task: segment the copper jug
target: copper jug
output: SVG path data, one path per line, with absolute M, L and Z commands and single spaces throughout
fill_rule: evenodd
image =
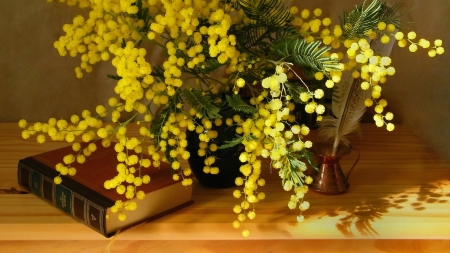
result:
M 337 151 L 335 155 L 332 155 L 332 145 L 330 144 L 319 143 L 314 145 L 313 151 L 317 161 L 317 169 L 312 169 L 309 175 L 312 177 L 313 181 L 308 188 L 319 193 L 326 194 L 339 194 L 343 193 L 347 191 L 349 187 L 348 178 L 350 173 L 353 169 L 356 164 L 357 160 L 353 166 L 345 176 L 343 172 L 339 163 L 342 157 L 350 153 L 352 148 L 345 146 L 339 146 Z

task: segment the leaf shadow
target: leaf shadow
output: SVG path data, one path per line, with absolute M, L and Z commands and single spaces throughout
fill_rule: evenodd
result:
M 438 203 L 446 203 L 449 201 L 446 199 L 450 194 L 444 194 L 444 187 L 448 186 L 441 183 L 429 184 L 423 185 L 416 191 L 409 191 L 398 194 L 380 198 L 370 198 L 361 200 L 359 204 L 352 207 L 344 208 L 342 206 L 334 210 L 329 211 L 323 216 L 332 217 L 343 215 L 336 224 L 336 228 L 346 237 L 354 237 L 358 234 L 364 236 L 375 236 L 379 235 L 372 225 L 376 220 L 380 220 L 385 214 L 394 209 L 401 209 L 409 205 L 414 211 L 422 211 L 427 208 L 427 204 Z

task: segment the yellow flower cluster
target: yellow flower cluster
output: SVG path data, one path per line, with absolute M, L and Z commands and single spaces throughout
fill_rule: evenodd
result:
M 131 211 L 136 210 L 137 206 L 136 202 L 132 201 L 128 201 L 124 202 L 120 200 L 117 200 L 113 206 L 111 207 L 111 211 L 114 213 L 118 213 L 118 216 L 117 216 L 120 221 L 122 221 L 126 220 L 126 214 L 122 211 L 125 210 L 129 210 Z M 138 198 L 142 199 L 143 197 L 143 196 L 138 194 Z
M 212 121 L 205 117 L 201 117 L 201 124 L 195 125 L 188 127 L 189 130 L 194 131 L 199 135 L 199 143 L 198 156 L 205 157 L 204 162 L 203 172 L 207 174 L 211 174 L 215 175 L 219 173 L 219 169 L 217 166 L 213 166 L 216 160 L 215 156 L 209 154 L 217 151 L 218 147 L 215 140 L 218 136 L 219 133 L 213 129 L 214 126 L 218 127 L 222 125 L 223 123 L 221 118 L 218 118 Z
M 25 139 L 36 133 L 38 143 L 44 143 L 47 135 L 53 140 L 64 140 L 73 143 L 78 136 L 84 143 L 101 140 L 104 146 L 109 146 L 112 138 L 119 140 L 115 146 L 119 163 L 117 176 L 105 182 L 105 189 L 115 189 L 120 194 L 124 194 L 130 199 L 136 196 L 142 196 L 142 192 L 137 191 L 136 187 L 150 180 L 134 175 L 141 167 L 158 166 L 163 161 L 170 161 L 174 174 L 174 180 L 182 179 L 184 186 L 192 183 L 190 168 L 182 168 L 178 159 L 189 159 L 190 153 L 184 149 L 187 145 L 186 134 L 180 129 L 196 127 L 191 117 L 202 117 L 193 108 L 190 115 L 182 110 L 183 104 L 177 102 L 176 107 L 179 113 L 171 113 L 161 127 L 156 143 L 146 145 L 145 138 L 155 138 L 149 131 L 149 126 L 155 119 L 155 113 L 149 105 L 165 106 L 176 93 L 175 91 L 183 85 L 181 68 L 186 66 L 191 69 L 208 67 L 206 62 L 207 58 L 216 58 L 220 64 L 228 62 L 228 74 L 236 71 L 240 53 L 235 49 L 236 37 L 227 33 L 232 21 L 228 12 L 233 11 L 231 7 L 219 8 L 219 0 L 207 2 L 198 0 L 190 1 L 150 1 L 143 3 L 150 8 L 150 14 L 155 17 L 154 22 L 148 23 L 143 19 L 135 18 L 139 11 L 136 0 L 115 1 L 111 0 L 87 1 L 67 0 L 68 5 L 77 5 L 82 8 L 90 7 L 88 18 L 78 15 L 73 19 L 73 23 L 64 25 L 63 29 L 66 34 L 53 44 L 61 56 L 69 55 L 73 57 L 80 55 L 81 63 L 75 70 L 77 78 L 82 78 L 83 72 L 91 72 L 93 64 L 103 61 L 111 60 L 119 79 L 114 89 L 120 100 L 113 97 L 108 100 L 110 111 L 101 105 L 96 108 L 97 115 L 91 117 L 91 113 L 87 110 L 82 113 L 82 117 L 73 114 L 70 121 L 50 119 L 48 123 L 36 123 L 28 129 L 25 119 L 18 124 L 25 129 L 21 134 Z M 151 65 L 146 59 L 146 49 L 137 47 L 141 41 L 148 39 L 159 44 L 167 30 L 170 38 L 164 46 L 169 57 L 162 65 L 163 77 L 155 81 Z M 140 132 L 142 139 L 127 137 L 127 123 L 136 118 L 138 114 L 142 115 Z M 116 126 L 103 124 L 101 118 L 110 113 L 112 121 L 118 123 L 123 111 L 136 113 L 130 119 Z M 128 149 L 137 153 L 147 152 L 153 160 L 142 159 L 135 155 L 128 155 Z M 58 167 L 61 175 L 73 174 L 77 171 L 71 167 Z M 204 136 L 202 144 L 208 143 L 208 139 L 214 138 L 214 131 L 208 131 Z M 76 156 L 76 161 L 83 161 L 88 154 L 87 148 Z M 198 78 L 212 86 L 214 79 Z M 200 19 L 208 20 L 209 26 L 200 25 Z M 208 157 L 205 164 L 214 164 L 213 157 Z M 203 121 L 203 126 L 206 130 L 210 129 L 208 121 Z M 159 151 L 168 152 L 169 157 L 161 156 Z M 218 149 L 214 144 L 210 144 L 209 150 Z M 210 173 L 218 173 L 218 169 L 213 167 Z M 62 177 L 57 177 L 55 181 L 60 182 Z M 119 219 L 125 219 L 122 213 Z
M 376 113 L 374 117 L 375 122 L 378 127 L 386 126 L 387 130 L 393 131 L 395 127 L 393 123 L 386 122 L 393 119 L 393 115 L 390 111 L 383 116 L 382 113 L 387 105 L 387 101 L 383 99 L 379 100 L 381 93 L 381 84 L 386 83 L 386 76 L 391 76 L 395 74 L 395 68 L 391 66 L 391 59 L 387 56 L 376 55 L 370 46 L 370 42 L 364 38 L 357 40 L 345 39 L 343 44 L 347 49 L 346 54 L 348 61 L 344 69 L 352 72 L 352 77 L 361 80 L 361 89 L 366 90 L 371 90 L 371 98 L 365 99 L 365 105 L 368 107 L 375 105 L 374 109 Z M 397 40 L 400 47 L 406 47 L 410 42 L 409 51 L 416 52 L 419 46 L 423 48 L 430 48 L 428 55 L 432 57 L 445 53 L 442 45 L 442 40 L 435 40 L 433 48 L 427 39 L 421 39 L 416 43 L 412 41 L 416 38 L 416 33 L 412 31 L 405 36 L 403 32 L 397 31 L 397 27 L 393 24 L 382 22 L 378 23 L 376 28 L 367 32 L 369 39 L 373 40 L 378 39 L 384 44 L 388 44 L 393 36 Z M 301 17 L 297 17 L 293 22 L 297 25 L 301 25 L 303 29 L 308 28 L 311 32 L 306 36 L 311 36 L 318 31 L 316 27 L 321 25 L 325 26 L 320 35 L 323 39 L 323 44 L 330 45 L 334 48 L 339 49 L 342 39 L 342 29 L 338 24 L 334 28 L 333 37 L 328 28 L 332 21 L 326 18 L 321 22 L 318 19 L 320 11 L 315 10 L 313 19 L 306 24 L 300 18 L 309 18 L 309 10 L 306 9 L 301 12 Z M 326 87 L 331 88 L 340 81 L 340 72 L 338 75 L 334 74 L 331 79 L 327 80 Z M 323 80 L 323 73 L 318 72 L 314 77 L 318 80 Z M 338 51 L 336 58 L 342 60 L 344 55 Z M 305 100 L 309 96 L 304 93 Z M 313 108 L 305 108 L 308 110 L 311 112 Z M 295 7 L 293 13 L 296 13 Z M 312 24 L 315 25 L 313 30 Z M 322 119 L 319 116 L 318 120 Z
M 114 89 L 115 93 L 119 95 L 125 102 L 124 109 L 129 112 L 136 110 L 140 113 L 146 113 L 146 107 L 139 102 L 143 98 L 145 94 L 148 99 L 147 94 L 144 89 L 149 87 L 154 82 L 154 78 L 151 75 L 151 65 L 145 60 L 146 50 L 142 48 L 135 48 L 133 43 L 131 41 L 126 44 L 125 48 L 119 47 L 114 44 L 110 46 L 110 50 L 116 57 L 112 60 L 112 64 L 117 70 L 117 75 L 122 77 L 117 83 Z M 158 102 L 162 103 L 161 100 L 167 103 L 167 99 L 162 99 L 158 96 Z
M 393 24 L 382 21 L 363 34 L 351 38 L 346 33 L 351 24 L 335 25 L 329 17 L 324 17 L 321 8 L 300 10 L 295 6 L 279 11 L 280 17 L 290 14 L 290 19 L 279 18 L 284 23 L 266 23 L 260 27 L 258 21 L 251 18 L 252 13 L 245 12 L 266 2 L 205 0 L 58 0 L 69 5 L 89 9 L 86 17 L 79 15 L 63 27 L 64 34 L 54 44 L 60 55 L 80 56 L 80 65 L 74 69 L 78 78 L 92 71 L 93 65 L 102 61 L 110 61 L 117 72 L 109 77 L 118 79 L 114 90 L 117 96 L 108 99 L 108 109 L 101 105 L 95 107 L 95 113 L 87 110 L 66 120 L 51 119 L 30 125 L 24 120 L 19 121 L 24 140 L 35 134 L 37 142 L 43 143 L 48 139 L 72 143 L 74 155 L 67 155 L 56 168 L 60 175 L 55 178 L 55 183 L 61 183 L 62 175 L 73 175 L 77 172 L 74 163 L 83 163 L 90 154 L 96 150 L 98 143 L 106 147 L 110 146 L 113 139 L 118 141 L 113 147 L 117 153 L 117 175 L 104 183 L 104 187 L 125 196 L 129 201 L 116 201 L 112 209 L 120 221 L 126 219 L 125 210 L 135 210 L 137 206 L 131 199 L 142 199 L 145 195 L 138 187 L 150 182 L 150 177 L 139 173 L 141 169 L 167 162 L 171 165 L 174 180 L 180 180 L 184 186 L 192 184 L 191 169 L 179 162 L 190 158 L 185 129 L 197 132 L 200 141 L 197 153 L 204 158 L 203 173 L 219 174 L 214 153 L 219 149 L 217 139 L 219 134 L 213 127 L 224 125 L 234 127 L 244 149 L 238 159 L 244 164 L 239 168 L 244 176 L 237 178 L 235 183 L 243 189 L 232 192 L 234 197 L 243 199 L 232 209 L 238 218 L 232 223 L 235 228 L 242 228 L 245 220 L 257 217 L 254 205 L 266 197 L 260 188 L 266 184 L 261 175 L 263 157 L 271 160 L 270 166 L 278 170 L 284 191 L 294 191 L 287 204 L 290 209 L 299 208 L 300 212 L 309 209 L 309 202 L 303 200 L 312 178 L 305 175 L 306 165 L 301 160 L 309 155 L 306 151 L 313 143 L 304 138 L 310 132 L 307 126 L 297 123 L 293 114 L 295 107 L 294 101 L 304 103 L 306 113 L 317 113 L 317 121 L 321 120 L 326 108 L 319 102 L 327 93 L 322 89 L 313 89 L 303 82 L 302 74 L 291 69 L 290 65 L 272 57 L 280 57 L 272 51 L 272 42 L 284 42 L 289 54 L 299 56 L 300 48 L 290 49 L 289 42 L 277 33 L 287 27 L 299 32 L 291 37 L 305 38 L 306 48 L 320 41 L 328 47 L 313 48 L 309 53 L 320 52 L 320 59 L 326 62 L 311 63 L 314 78 L 330 89 L 339 84 L 348 70 L 362 90 L 369 91 L 364 103 L 368 107 L 374 106 L 375 114 L 374 119 L 377 126 L 386 126 L 390 132 L 394 129 L 392 112 L 385 113 L 386 100 L 380 99 L 382 87 L 388 77 L 396 73 L 389 57 L 378 55 L 371 46 L 370 40 L 379 40 L 386 45 L 395 37 L 400 47 L 408 47 L 412 53 L 420 47 L 428 50 L 430 58 L 444 53 L 441 40 L 429 41 L 423 38 L 415 42 L 417 35 L 412 31 L 405 35 Z M 219 105 L 231 106 L 231 102 L 222 101 L 224 94 L 233 92 L 238 95 L 243 88 L 249 88 L 252 96 L 245 105 L 250 112 L 221 115 Z M 166 54 L 162 61 L 153 58 L 146 49 L 158 45 Z M 139 137 L 130 137 L 126 126 L 134 120 L 139 124 Z M 297 89 L 288 82 L 288 75 L 295 75 L 305 89 Z M 257 40 L 239 41 L 243 34 Z M 113 124 L 105 124 L 103 117 L 110 116 Z M 239 29 L 258 24 L 244 33 Z M 250 232 L 243 227 L 243 236 L 249 236 Z M 301 213 L 297 218 L 300 223 L 304 218 Z M 124 114 L 132 115 L 123 121 Z M 308 60 L 300 60 L 307 65 Z M 151 158 L 143 158 L 144 153 Z
M 70 143 L 74 142 L 76 137 L 80 137 L 85 142 L 89 142 L 96 137 L 95 129 L 100 128 L 103 124 L 102 120 L 97 117 L 91 117 L 90 111 L 86 110 L 82 112 L 82 119 L 77 115 L 72 116 L 70 122 L 63 119 L 57 120 L 54 118 L 50 118 L 47 123 L 37 122 L 32 125 L 27 127 L 27 122 L 23 119 L 19 121 L 19 126 L 24 129 L 22 132 L 22 137 L 27 140 L 32 135 L 37 134 L 37 141 L 43 144 L 46 140 L 45 134 L 54 141 L 66 141 Z
M 287 89 L 284 85 L 287 81 L 287 76 L 284 72 L 284 68 L 282 64 L 276 67 L 276 73 L 269 77 L 263 79 L 262 83 L 262 87 L 268 90 L 272 98 L 278 98 L 276 99 L 272 99 L 269 104 L 273 109 L 278 109 L 282 107 L 282 103 L 280 98 L 284 98 L 289 101 L 291 98 L 290 94 L 287 93 Z M 315 112 L 318 116 L 318 121 L 320 121 L 322 115 L 325 111 L 325 106 L 316 102 L 315 99 L 321 99 L 325 94 L 323 90 L 319 88 L 313 91 L 309 90 L 308 86 L 304 85 L 307 91 L 300 93 L 300 99 L 305 105 L 305 111 L 310 114 Z M 341 73 L 340 71 L 330 71 L 329 73 L 335 81 L 339 82 Z M 323 77 L 323 73 L 321 72 L 316 73 L 316 78 L 321 80 Z M 334 86 L 334 81 L 329 79 L 329 85 Z M 286 109 L 284 113 L 288 114 L 289 113 Z M 291 120 L 293 120 L 293 116 L 291 114 Z M 289 105 L 293 107 L 294 103 Z M 302 79 L 299 77 L 300 81 Z M 291 112 L 293 109 L 291 107 Z
M 321 18 L 322 14 L 322 10 L 319 8 L 313 9 L 311 16 L 311 11 L 308 9 L 304 9 L 299 13 L 298 7 L 292 6 L 290 10 L 291 14 L 294 18 L 292 21 L 292 25 L 300 27 L 300 33 L 310 42 L 315 40 L 315 35 L 318 34 L 322 40 L 323 43 L 332 47 L 333 48 L 339 48 L 341 44 L 341 40 L 342 30 L 339 24 L 331 27 L 332 21 L 329 17 Z
M 123 40 L 131 39 L 137 41 L 143 37 L 138 31 L 144 26 L 143 20 L 137 20 L 121 14 L 133 14 L 137 12 L 137 8 L 134 4 L 137 0 L 129 0 L 117 2 L 110 0 L 104 0 L 94 4 L 85 4 L 86 1 L 80 1 L 79 6 L 83 8 L 88 6 L 92 8 L 87 19 L 80 15 L 75 17 L 72 24 L 64 24 L 63 29 L 66 35 L 62 36 L 53 44 L 61 56 L 68 54 L 73 57 L 80 55 L 81 63 L 79 67 L 75 68 L 76 76 L 80 79 L 83 75 L 83 71 L 88 72 L 92 72 L 92 65 L 102 61 L 108 61 L 114 48 L 109 47 L 113 45 L 120 47 Z M 66 1 L 69 4 L 77 1 Z
M 382 113 L 387 104 L 386 99 L 379 100 L 381 93 L 381 84 L 386 83 L 386 77 L 395 74 L 395 68 L 391 66 L 391 59 L 387 56 L 383 56 L 377 55 L 370 46 L 370 41 L 364 38 L 358 40 L 342 38 L 342 29 L 339 25 L 335 25 L 332 32 L 330 31 L 331 19 L 327 18 L 320 20 L 319 18 L 322 13 L 320 9 L 315 9 L 311 18 L 310 10 L 304 9 L 300 14 L 293 19 L 293 25 L 300 26 L 304 37 L 312 41 L 315 34 L 319 34 L 324 44 L 329 45 L 338 50 L 342 44 L 347 48 L 346 54 L 347 60 L 344 70 L 352 72 L 352 77 L 360 80 L 362 90 L 371 90 L 371 97 L 365 100 L 365 105 L 368 107 L 375 105 L 374 109 L 376 113 L 374 117 L 376 125 L 380 127 L 385 125 L 389 131 L 394 130 L 394 124 L 386 122 L 393 119 L 393 114 L 389 112 L 383 116 Z M 413 52 L 417 51 L 418 47 L 426 48 L 430 48 L 428 55 L 431 57 L 444 53 L 441 40 L 435 40 L 433 48 L 427 39 L 420 39 L 418 43 L 412 42 L 416 37 L 416 32 L 409 32 L 406 37 L 402 32 L 397 32 L 397 27 L 393 24 L 383 22 L 379 22 L 375 28 L 367 32 L 368 39 L 373 40 L 378 39 L 384 44 L 388 44 L 393 36 L 397 41 L 400 47 L 405 47 L 410 42 L 409 50 Z M 331 77 L 325 82 L 326 88 L 332 88 L 335 83 L 339 83 L 342 75 L 341 71 L 332 71 L 327 74 Z M 314 106 L 314 102 L 311 102 L 306 105 L 306 111 L 310 113 L 315 112 L 319 114 L 318 121 L 322 120 L 320 114 L 324 108 Z M 341 51 L 336 53 L 332 53 L 331 57 L 342 61 L 345 57 Z M 312 97 L 311 93 L 304 92 L 301 97 L 302 101 L 307 102 Z M 316 80 L 322 80 L 324 77 L 324 73 L 318 71 L 314 76 Z M 294 15 L 298 13 L 297 7 L 292 7 L 290 13 Z M 309 18 L 308 22 L 304 21 Z
M 371 37 L 373 39 L 377 37 L 377 36 L 381 36 L 380 39 L 383 44 L 387 44 L 390 42 L 392 33 L 397 29 L 395 25 L 393 24 L 387 24 L 387 23 L 382 21 L 377 24 L 377 32 L 380 34 L 378 35 L 374 32 Z
M 301 153 L 304 149 L 312 147 L 312 142 L 302 140 L 309 132 L 309 128 L 304 125 L 295 124 L 295 118 L 292 113 L 295 107 L 293 103 L 288 100 L 285 85 L 287 80 L 283 65 L 278 65 L 275 74 L 262 80 L 262 86 L 266 90 L 253 101 L 258 110 L 253 118 L 244 120 L 236 115 L 228 124 L 237 126 L 236 133 L 242 136 L 244 149 L 239 158 L 243 165 L 239 168 L 245 178 L 236 178 L 236 185 L 244 187 L 242 191 L 236 190 L 233 194 L 237 199 L 244 195 L 244 200 L 233 209 L 237 216 L 237 220 L 232 223 L 235 228 L 239 228 L 247 218 L 252 219 L 256 216 L 256 210 L 250 206 L 265 198 L 264 192 L 258 191 L 258 186 L 264 186 L 265 180 L 260 178 L 262 161 L 260 157 L 265 158 L 270 158 L 272 167 L 279 170 L 284 190 L 289 191 L 293 189 L 295 193 L 287 205 L 292 209 L 299 205 L 301 212 L 309 207 L 309 203 L 302 200 L 308 189 L 306 185 L 312 183 L 312 178 L 303 174 L 307 167 L 300 160 L 296 166 L 291 164 L 293 153 Z M 245 228 L 241 234 L 248 236 L 250 232 Z M 320 97 L 324 95 L 319 91 L 316 97 Z M 314 104 L 316 108 L 323 105 Z
M 235 36 L 227 33 L 231 25 L 231 16 L 223 10 L 231 10 L 231 8 L 218 8 L 219 1 L 217 0 L 208 3 L 204 1 L 185 1 L 178 0 L 174 1 L 161 1 L 162 6 L 158 8 L 164 8 L 164 15 L 158 14 L 155 18 L 155 22 L 150 25 L 150 31 L 147 35 L 148 39 L 158 41 L 162 33 L 168 30 L 170 34 L 171 39 L 166 45 L 166 50 L 169 56 L 163 65 L 165 78 L 164 83 L 180 87 L 182 83 L 180 67 L 186 66 L 191 69 L 208 67 L 206 61 L 207 57 L 216 58 L 219 63 L 223 64 L 229 60 L 227 70 L 229 74 L 236 71 L 240 53 L 235 49 L 236 40 Z M 199 19 L 208 19 L 210 26 L 200 25 Z M 205 40 L 209 46 L 202 44 Z M 173 95 L 170 89 L 168 93 Z
M 183 113 L 177 113 L 179 114 L 170 113 L 166 122 L 161 128 L 160 139 L 155 141 L 153 144 L 147 146 L 147 152 L 151 157 L 153 162 L 153 166 L 159 167 L 161 161 L 165 162 L 169 161 L 173 170 L 173 179 L 177 181 L 182 179 L 182 184 L 186 186 L 192 184 L 192 180 L 190 177 L 192 173 L 191 169 L 188 167 L 182 167 L 179 159 L 185 160 L 189 159 L 190 155 L 189 151 L 185 150 L 188 144 L 186 138 L 186 132 L 181 130 L 186 128 L 191 129 L 195 128 L 194 122 Z M 147 125 L 141 127 L 139 132 L 144 138 L 151 138 L 152 136 L 149 131 L 149 126 Z M 150 115 L 146 115 L 147 121 L 139 121 L 138 124 L 148 124 L 152 121 Z M 158 150 L 170 155 L 167 157 L 161 156 Z
M 289 10 L 294 17 L 292 24 L 300 27 L 301 34 L 306 40 L 311 41 L 315 40 L 314 35 L 318 34 L 325 45 L 330 45 L 332 48 L 339 49 L 342 44 L 347 48 L 347 55 L 348 61 L 344 69 L 352 71 L 352 77 L 356 79 L 361 77 L 361 88 L 364 90 L 372 89 L 371 98 L 367 98 L 365 102 L 366 106 L 370 107 L 375 103 L 375 112 L 377 113 L 374 117 L 376 125 L 380 127 L 385 125 L 389 131 L 394 130 L 394 125 L 385 121 L 393 120 L 393 114 L 389 112 L 384 116 L 381 114 L 384 108 L 387 104 L 386 100 L 382 100 L 378 101 L 381 93 L 381 84 L 386 83 L 386 76 L 395 74 L 395 70 L 391 65 L 391 59 L 387 56 L 383 56 L 375 55 L 373 51 L 370 47 L 370 43 L 365 39 L 355 40 L 342 38 L 342 29 L 340 25 L 336 25 L 331 29 L 331 19 L 327 17 L 321 20 L 320 17 L 322 13 L 321 9 L 317 8 L 312 12 L 308 9 L 304 9 L 299 13 L 298 7 L 294 6 Z M 409 51 L 416 52 L 419 46 L 425 49 L 430 48 L 427 54 L 431 57 L 443 54 L 442 40 L 436 39 L 432 45 L 427 39 L 420 39 L 417 43 L 413 41 L 417 36 L 415 32 L 411 31 L 405 36 L 403 32 L 397 31 L 397 27 L 393 24 L 388 24 L 384 22 L 379 22 L 375 28 L 367 32 L 369 39 L 378 39 L 384 44 L 388 44 L 393 36 L 397 40 L 400 47 L 405 47 L 409 44 Z M 332 71 L 327 74 L 331 77 L 325 82 L 326 88 L 331 88 L 340 81 L 342 74 L 340 71 Z M 322 120 L 320 115 L 324 108 L 315 106 L 314 102 L 309 102 L 305 108 L 308 113 L 316 112 L 318 115 L 317 121 Z M 301 97 L 303 102 L 308 102 L 312 95 L 311 93 L 304 92 Z M 333 58 L 341 60 L 345 57 L 343 52 L 332 53 Z M 314 76 L 316 80 L 322 80 L 324 77 L 324 73 L 318 71 Z
M 408 32 L 406 37 L 404 33 L 399 31 L 395 35 L 395 39 L 399 41 L 398 42 L 399 47 L 406 47 L 409 42 L 409 46 L 408 48 L 410 52 L 415 52 L 417 51 L 419 47 L 421 47 L 425 49 L 429 49 L 428 54 L 430 57 L 434 57 L 437 55 L 442 55 L 445 51 L 443 47 L 442 46 L 442 40 L 438 39 L 437 38 L 434 42 L 432 47 L 431 42 L 423 38 L 419 39 L 418 43 L 413 41 L 417 38 L 417 34 L 413 31 Z
M 348 65 L 353 67 L 352 78 L 360 78 L 360 85 L 362 90 L 370 90 L 371 98 L 367 98 L 365 101 L 365 106 L 370 107 L 375 103 L 375 111 L 378 115 L 376 119 L 382 119 L 391 120 L 392 116 L 387 118 L 381 115 L 387 103 L 384 99 L 379 101 L 382 89 L 381 85 L 385 83 L 387 76 L 391 76 L 395 74 L 395 69 L 391 66 L 391 59 L 386 56 L 382 57 L 374 54 L 374 52 L 371 48 L 369 42 L 365 39 L 361 39 L 356 42 L 349 44 L 347 54 L 349 61 Z M 392 123 L 387 123 L 383 120 L 376 120 L 376 125 L 380 127 L 386 124 L 388 130 L 391 131 L 395 128 Z

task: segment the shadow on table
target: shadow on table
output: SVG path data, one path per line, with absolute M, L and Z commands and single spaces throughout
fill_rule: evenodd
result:
M 340 207 L 335 210 L 331 211 L 319 218 L 319 219 L 325 216 L 332 217 L 346 215 L 340 219 L 336 226 L 336 227 L 345 237 L 353 237 L 357 233 L 364 236 L 369 236 L 378 235 L 377 231 L 372 227 L 372 223 L 378 219 L 382 219 L 383 215 L 394 209 L 401 209 L 409 206 L 416 211 L 422 211 L 427 208 L 427 204 L 436 203 L 446 203 L 449 201 L 442 198 L 450 197 L 450 193 L 445 194 L 444 188 L 449 186 L 445 184 L 436 183 L 421 186 L 417 191 L 409 191 L 394 195 L 390 195 L 384 198 L 368 199 L 362 200 L 360 204 L 350 208 L 345 208 Z M 357 230 L 353 231 L 353 226 Z
M 29 192 L 18 190 L 14 189 L 16 188 L 11 187 L 10 189 L 0 189 L 0 194 L 26 194 Z

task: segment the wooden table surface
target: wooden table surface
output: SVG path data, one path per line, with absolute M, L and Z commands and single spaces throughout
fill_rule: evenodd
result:
M 371 124 L 362 124 L 362 138 L 353 140 L 353 146 L 360 151 L 360 160 L 349 178 L 350 188 L 346 193 L 339 195 L 322 195 L 309 191 L 304 198 L 311 203 L 310 209 L 304 212 L 305 220 L 302 224 L 295 221 L 299 211 L 286 208 L 290 193 L 283 191 L 276 171 L 270 172 L 267 165 L 263 175 L 267 183 L 262 189 L 266 194 L 266 199 L 255 206 L 257 214 L 255 219 L 245 223 L 251 234 L 246 240 L 230 223 L 236 218 L 231 208 L 239 202 L 231 196 L 234 189 L 207 189 L 194 182 L 193 196 L 194 204 L 176 212 L 119 234 L 115 239 L 107 239 L 32 194 L 10 193 L 9 189 L 22 190 L 18 185 L 16 175 L 18 159 L 68 145 L 62 142 L 51 142 L 41 145 L 32 140 L 23 140 L 16 123 L 0 123 L 0 187 L 1 191 L 0 198 L 0 252 L 198 252 L 420 252 L 450 252 L 450 163 L 440 158 L 405 126 L 397 126 L 394 132 L 388 132 Z M 353 152 L 340 162 L 345 173 L 357 158 L 357 152 Z

